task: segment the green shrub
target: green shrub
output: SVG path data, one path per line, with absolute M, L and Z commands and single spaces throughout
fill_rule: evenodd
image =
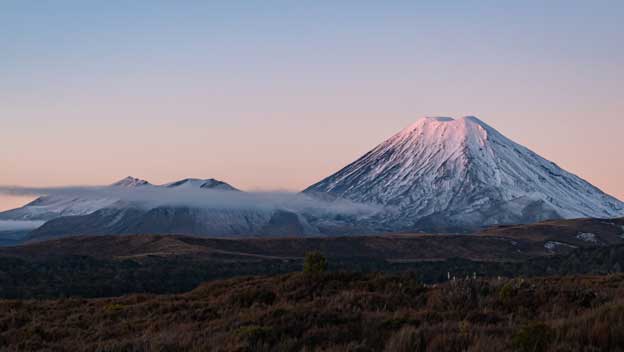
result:
M 532 322 L 519 329 L 512 337 L 512 346 L 516 350 L 524 352 L 537 352 L 546 351 L 553 337 L 552 329 L 547 325 L 542 322 Z
M 238 329 L 235 333 L 239 337 L 244 340 L 250 345 L 255 345 L 261 342 L 261 341 L 270 339 L 274 333 L 273 329 L 269 327 L 264 327 L 256 325 L 249 326 L 245 326 Z
M 305 256 L 303 272 L 307 274 L 316 274 L 325 272 L 327 268 L 327 261 L 325 257 L 319 252 L 308 252 Z
M 514 294 L 514 289 L 512 281 L 508 282 L 502 286 L 499 292 L 499 299 L 504 303 L 509 303 L 511 299 Z
M 123 304 L 115 303 L 108 303 L 104 308 L 105 312 L 110 313 L 115 313 L 123 311 L 125 307 Z

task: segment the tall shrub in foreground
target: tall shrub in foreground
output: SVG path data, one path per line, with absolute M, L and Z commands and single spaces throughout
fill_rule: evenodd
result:
M 306 274 L 316 274 L 325 272 L 327 268 L 327 261 L 325 257 L 319 252 L 313 251 L 315 252 L 310 252 L 306 253 L 304 261 L 303 272 Z

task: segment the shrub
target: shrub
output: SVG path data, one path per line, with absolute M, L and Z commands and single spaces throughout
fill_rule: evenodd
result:
M 624 275 L 547 278 L 516 280 L 509 285 L 511 294 L 507 305 L 498 298 L 503 284 L 497 280 L 461 280 L 433 286 L 422 286 L 410 275 L 391 275 L 336 272 L 315 275 L 291 274 L 272 277 L 239 278 L 213 282 L 187 294 L 130 296 L 106 299 L 0 300 L 0 351 L 148 351 L 178 351 L 265 352 L 308 351 L 339 352 L 406 351 L 472 352 L 543 351 L 621 351 L 624 344 Z M 584 292 L 596 293 L 588 307 Z
M 425 350 L 426 346 L 425 339 L 421 331 L 420 331 L 414 327 L 406 326 L 401 329 L 393 335 L 389 340 L 385 347 L 385 351 L 392 352 L 405 352 L 418 351 Z
M 547 325 L 542 322 L 533 322 L 524 326 L 513 335 L 512 340 L 512 346 L 517 350 L 524 352 L 537 352 L 546 351 L 553 337 L 552 329 Z
M 508 282 L 502 286 L 499 292 L 499 298 L 504 304 L 509 303 L 514 294 L 514 289 L 512 281 Z
M 273 328 L 254 325 L 241 327 L 234 333 L 249 344 L 248 345 L 252 346 L 260 344 L 263 340 L 267 340 L 271 339 L 274 333 Z
M 305 256 L 303 272 L 307 274 L 316 274 L 325 272 L 327 268 L 327 261 L 325 257 L 319 252 L 308 252 Z
M 110 303 L 104 307 L 105 312 L 110 313 L 117 313 L 122 311 L 126 307 L 122 304 L 116 303 Z
M 230 303 L 242 308 L 246 308 L 250 307 L 255 304 L 266 305 L 271 305 L 275 302 L 276 297 L 275 293 L 267 289 L 249 288 L 233 295 L 229 299 Z

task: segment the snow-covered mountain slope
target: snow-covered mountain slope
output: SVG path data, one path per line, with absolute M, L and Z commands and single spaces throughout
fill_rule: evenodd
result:
M 115 196 L 115 190 L 122 190 L 126 192 L 132 192 L 132 190 L 143 190 L 147 187 L 166 188 L 179 187 L 182 189 L 203 189 L 236 190 L 235 188 L 224 182 L 213 179 L 202 180 L 194 179 L 187 179 L 158 186 L 153 185 L 147 181 L 129 176 L 108 186 L 110 195 L 99 197 L 92 196 L 88 197 L 60 194 L 49 195 L 40 197 L 22 207 L 10 210 L 4 212 L 0 212 L 0 220 L 49 220 L 60 217 L 67 216 L 77 216 L 90 214 L 101 209 L 118 206 L 126 206 L 125 204 L 121 204 L 119 199 Z M 102 194 L 107 194 L 107 192 L 102 192 Z
M 379 203 L 392 208 L 383 221 L 394 229 L 431 229 L 471 227 L 508 223 L 526 223 L 552 218 L 574 218 L 587 217 L 610 218 L 624 214 L 624 203 L 608 195 L 579 177 L 566 171 L 528 149 L 512 141 L 476 117 L 469 116 L 461 118 L 435 117 L 422 118 L 393 136 L 338 172 L 307 188 L 304 192 L 345 198 L 353 201 Z
M 119 200 L 112 198 L 88 198 L 70 197 L 59 195 L 53 195 L 49 196 L 42 196 L 27 204 L 22 207 L 6 211 L 0 213 L 0 220 L 48 220 L 63 216 L 83 215 L 88 214 L 100 209 L 114 205 Z
M 133 176 L 129 176 L 125 178 L 112 184 L 111 186 L 118 187 L 128 187 L 126 188 L 145 186 L 151 186 L 152 184 L 145 180 L 140 179 L 132 177 Z
M 239 190 L 224 182 L 213 178 L 205 179 L 188 178 L 182 180 L 163 185 L 168 188 L 187 189 L 207 189 L 222 190 L 239 191 Z
M 98 198 L 90 197 L 82 197 L 71 195 L 54 194 L 40 197 L 22 207 L 6 211 L 0 213 L 0 219 L 5 220 L 48 220 L 63 216 L 73 216 L 90 214 L 100 209 L 113 206 L 120 200 L 113 197 L 102 197 Z M 120 188 L 128 189 L 136 187 L 151 186 L 150 182 L 129 176 L 110 185 L 111 189 Z
M 285 236 L 318 234 L 317 228 L 309 224 L 303 216 L 291 210 L 251 206 L 231 206 L 240 201 L 240 191 L 225 182 L 213 179 L 186 179 L 158 186 L 153 185 L 146 181 L 128 177 L 109 186 L 96 189 L 92 192 L 85 192 L 84 198 L 57 194 L 41 197 L 21 208 L 0 214 L 0 222 L 4 219 L 15 223 L 14 219 L 29 220 L 40 219 L 39 226 L 28 233 L 26 240 L 36 240 L 75 235 L 163 234 L 178 234 L 214 236 Z M 234 197 L 222 207 L 200 203 L 199 199 L 224 198 L 226 192 Z M 177 197 L 183 200 L 168 205 L 169 197 Z

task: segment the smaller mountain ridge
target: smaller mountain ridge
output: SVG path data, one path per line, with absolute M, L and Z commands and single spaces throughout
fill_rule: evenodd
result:
M 25 206 L 11 211 L 0 213 L 0 219 L 45 220 L 42 226 L 40 222 L 32 231 L 20 235 L 24 241 L 79 235 L 161 234 L 181 234 L 201 236 L 300 236 L 318 234 L 318 230 L 309 224 L 301 214 L 284 209 L 229 208 L 202 207 L 191 202 L 187 204 L 175 204 L 140 202 L 141 197 L 153 197 L 160 196 L 166 198 L 177 191 L 183 196 L 196 192 L 198 199 L 225 196 L 216 192 L 242 192 L 225 182 L 211 178 L 207 179 L 188 178 L 162 185 L 153 185 L 146 181 L 132 177 L 128 177 L 98 190 L 103 192 L 81 198 L 57 194 L 41 197 Z
M 150 185 L 152 184 L 145 180 L 136 178 L 131 176 L 127 176 L 127 177 L 120 180 L 112 184 L 111 186 L 120 187 L 133 187 L 148 186 L 152 186 Z
M 234 191 L 241 191 L 227 183 L 213 178 L 207 179 L 187 178 L 182 180 L 163 185 L 169 188 L 187 188 L 191 189 L 195 188 L 204 189 L 223 190 Z
M 0 220 L 22 220 L 37 221 L 42 220 L 46 221 L 52 219 L 63 216 L 69 216 L 86 215 L 103 208 L 112 206 L 119 200 L 110 197 L 96 198 L 86 198 L 58 195 L 50 195 L 48 196 L 42 196 L 19 208 L 8 210 L 0 213 Z
M 60 217 L 89 215 L 99 210 L 112 207 L 121 206 L 118 199 L 113 196 L 108 196 L 99 198 L 91 197 L 79 197 L 56 194 L 39 197 L 33 201 L 19 208 L 9 210 L 0 213 L 0 220 L 42 220 L 46 221 Z M 108 186 L 111 190 L 125 188 L 130 191 L 136 189 L 144 189 L 145 187 L 164 188 L 171 188 L 240 191 L 227 183 L 213 178 L 205 179 L 201 179 L 189 178 L 174 182 L 156 186 L 145 180 L 131 176 L 128 176 Z

